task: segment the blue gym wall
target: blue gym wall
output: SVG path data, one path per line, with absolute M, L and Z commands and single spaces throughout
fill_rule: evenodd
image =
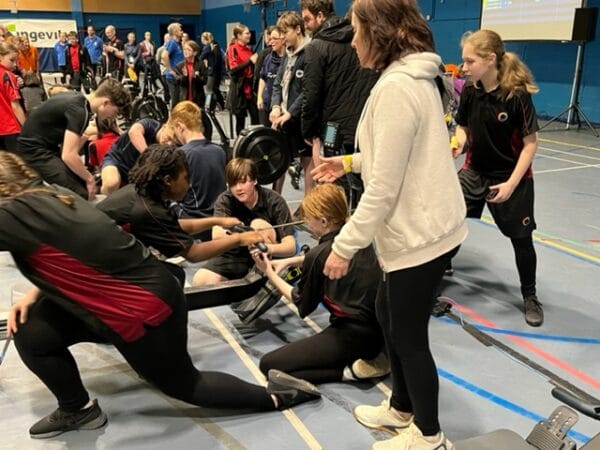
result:
M 534 98 L 538 113 L 543 117 L 550 117 L 562 111 L 569 103 L 574 72 L 577 47 L 575 43 L 545 42 L 516 42 L 507 44 L 508 49 L 517 53 L 531 69 L 541 90 Z M 459 40 L 464 31 L 478 29 L 481 0 L 419 0 L 422 13 L 428 18 L 436 40 L 437 50 L 446 62 L 460 62 Z M 225 24 L 229 22 L 242 22 L 258 33 L 261 29 L 261 9 L 254 5 L 245 10 L 242 0 L 202 0 L 202 15 L 178 15 L 184 24 L 194 24 L 198 34 L 203 31 L 211 31 L 221 46 L 225 47 L 228 39 L 225 35 Z M 98 27 L 111 23 L 120 28 L 134 29 L 140 37 L 145 30 L 152 31 L 155 41 L 159 41 L 159 24 L 172 22 L 173 15 L 79 13 L 75 12 L 20 12 L 16 15 L 0 10 L 0 19 L 21 18 L 74 19 L 80 27 L 92 23 Z M 600 123 L 600 79 L 597 75 L 600 63 L 600 42 L 597 40 L 586 45 L 579 97 L 580 105 L 593 122 Z M 267 9 L 267 24 L 275 24 L 278 11 L 298 8 L 298 0 L 288 0 L 285 7 L 281 0 L 276 0 L 274 7 Z M 346 13 L 351 0 L 335 0 L 337 14 Z M 600 6 L 600 0 L 588 0 L 588 6 Z
M 541 117 L 550 117 L 561 112 L 569 103 L 575 66 L 577 44 L 569 42 L 532 42 L 507 43 L 507 49 L 516 52 L 531 69 L 540 87 L 540 92 L 534 96 L 537 111 Z M 466 31 L 477 29 L 479 25 L 481 4 L 481 0 L 418 0 L 421 10 L 428 19 L 436 40 L 437 51 L 446 62 L 460 62 L 460 52 L 459 43 L 461 35 Z M 222 46 L 225 42 L 225 23 L 239 21 L 256 30 L 261 30 L 260 7 L 252 6 L 249 13 L 245 12 L 241 0 L 204 0 L 201 25 L 213 33 Z M 598 75 L 600 62 L 600 33 L 597 40 L 586 45 L 580 88 L 579 100 L 581 108 L 593 122 L 600 123 L 600 79 Z M 287 0 L 287 7 L 283 6 L 281 0 L 277 0 L 273 8 L 269 8 L 267 18 L 270 25 L 276 21 L 277 10 L 298 9 L 298 0 Z M 350 4 L 351 0 L 335 0 L 337 14 L 345 14 Z M 588 0 L 588 7 L 600 7 L 600 0 Z

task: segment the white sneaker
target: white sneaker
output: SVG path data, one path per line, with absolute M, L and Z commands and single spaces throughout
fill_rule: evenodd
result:
M 371 360 L 361 359 L 355 360 L 351 367 L 352 374 L 355 378 L 360 380 L 362 379 L 377 378 L 385 376 L 390 373 L 390 367 L 389 362 L 385 353 L 381 352 L 378 356 Z
M 412 423 L 412 424 L 395 437 L 391 439 L 377 442 L 372 446 L 372 450 L 453 450 L 454 446 L 445 436 L 441 431 L 438 433 L 436 441 L 433 443 L 427 441 L 417 426 Z
M 356 407 L 353 412 L 354 416 L 357 420 L 359 422 L 367 427 L 381 430 L 396 434 L 409 426 L 413 420 L 412 416 L 408 419 L 402 418 L 396 410 L 390 407 L 389 400 L 384 400 L 379 406 L 361 405 Z

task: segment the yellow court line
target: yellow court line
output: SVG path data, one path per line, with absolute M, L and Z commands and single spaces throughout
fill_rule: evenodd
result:
M 241 347 L 222 322 L 211 309 L 204 309 L 203 311 L 216 328 L 235 352 L 259 383 L 264 386 L 266 384 L 266 380 L 263 374 L 245 351 Z M 310 449 L 318 450 L 323 448 L 316 439 L 294 412 L 288 409 L 281 411 Z
M 562 244 L 557 243 L 551 240 L 548 240 L 537 237 L 535 231 L 533 234 L 533 240 L 548 246 L 561 250 L 565 252 L 599 264 L 600 264 L 600 257 L 591 254 Z M 480 220 L 485 223 L 495 225 L 495 223 L 491 217 L 487 216 L 483 216 Z
M 319 333 L 323 330 L 318 324 L 308 317 L 306 317 L 303 319 L 307 325 L 317 333 Z M 388 398 L 391 397 L 392 392 L 383 382 L 379 381 L 375 386 L 387 396 Z M 294 313 L 299 314 L 296 306 L 284 297 L 282 295 L 281 301 L 283 301 Z
M 547 142 L 562 145 L 592 150 L 595 151 L 600 151 L 600 148 L 596 147 L 589 146 L 577 144 L 575 143 L 570 143 L 562 141 L 550 140 L 552 139 L 539 138 L 540 143 L 541 142 Z

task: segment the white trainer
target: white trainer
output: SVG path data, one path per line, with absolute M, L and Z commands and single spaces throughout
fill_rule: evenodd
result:
M 351 367 L 351 371 L 354 377 L 359 380 L 366 379 L 383 377 L 390 373 L 390 367 L 389 362 L 385 353 L 383 351 L 373 359 L 369 360 L 363 359 L 359 359 L 354 362 Z
M 372 450 L 454 450 L 454 445 L 446 438 L 441 430 L 436 437 L 437 438 L 434 442 L 430 442 L 423 437 L 423 435 L 417 426 L 413 423 L 407 428 L 403 430 L 396 436 L 388 440 L 375 442 L 372 447 Z
M 354 409 L 353 413 L 358 422 L 369 428 L 379 429 L 394 434 L 396 434 L 409 426 L 413 422 L 413 417 L 405 419 L 394 409 L 390 407 L 389 400 L 384 400 L 379 406 L 362 405 L 358 406 Z

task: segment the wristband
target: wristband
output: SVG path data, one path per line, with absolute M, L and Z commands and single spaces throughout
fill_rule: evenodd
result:
M 344 155 L 343 158 L 343 164 L 344 172 L 347 174 L 352 172 L 352 155 Z

